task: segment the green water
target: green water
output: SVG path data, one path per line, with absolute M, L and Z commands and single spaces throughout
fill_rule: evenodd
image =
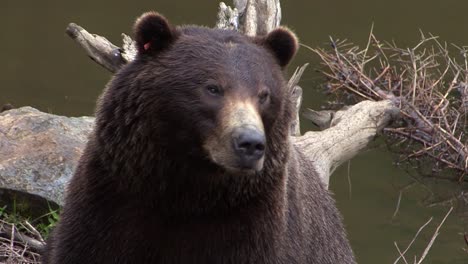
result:
M 164 14 L 175 24 L 193 24 L 214 25 L 218 1 L 107 1 L 70 1 L 62 0 L 24 1 L 0 0 L 0 104 L 8 102 L 16 106 L 30 105 L 45 111 L 63 115 L 92 115 L 97 97 L 110 77 L 109 73 L 88 59 L 80 49 L 65 35 L 64 30 L 68 22 L 74 22 L 93 32 L 104 35 L 114 43 L 120 44 L 120 32 L 130 33 L 134 19 L 144 11 L 156 10 Z M 393 165 L 394 158 L 380 147 L 369 150 L 352 160 L 348 169 L 347 163 L 332 176 L 331 188 L 334 192 L 359 263 L 393 263 L 398 255 L 394 242 L 404 250 L 418 229 L 432 216 L 432 221 L 421 234 L 406 257 L 411 264 L 414 255 L 420 256 L 449 207 L 442 206 L 426 207 L 433 201 L 446 198 L 464 187 L 451 184 L 423 181 L 424 185 L 414 184 L 403 192 L 398 213 L 393 217 L 401 188 L 416 181 L 402 170 Z M 327 45 L 328 36 L 348 39 L 359 45 L 365 45 L 371 24 L 374 23 L 374 32 L 380 40 L 394 40 L 403 47 L 415 45 L 419 37 L 419 29 L 439 35 L 444 40 L 461 45 L 468 45 L 468 1 L 454 0 L 413 0 L 409 1 L 357 0 L 310 1 L 298 0 L 294 1 L 282 1 L 283 22 L 296 32 L 302 43 L 314 47 Z M 424 263 L 468 263 L 467 246 L 462 237 L 466 226 L 460 218 L 462 208 L 457 207 L 448 218 Z M 318 68 L 318 58 L 309 51 L 301 49 L 291 68 L 306 62 L 312 63 L 301 83 L 305 91 L 304 106 L 319 109 L 326 99 L 318 87 L 323 80 L 314 70 Z M 429 196 L 435 189 L 439 189 L 435 195 Z M 304 122 L 304 128 L 311 128 Z

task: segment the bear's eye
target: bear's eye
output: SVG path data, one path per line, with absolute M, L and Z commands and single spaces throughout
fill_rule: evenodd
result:
M 259 100 L 260 104 L 262 104 L 266 102 L 269 96 L 269 93 L 266 91 L 265 91 L 259 94 Z
M 222 91 L 220 87 L 216 85 L 208 85 L 206 88 L 207 91 L 211 94 L 216 96 L 220 96 L 222 95 Z

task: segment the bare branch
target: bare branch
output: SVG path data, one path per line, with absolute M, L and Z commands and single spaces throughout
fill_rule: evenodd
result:
M 399 260 L 403 258 L 406 264 L 407 262 L 405 258 L 405 255 L 406 253 L 411 247 L 416 240 L 422 230 L 431 222 L 433 218 L 431 217 L 425 224 L 421 226 L 415 235 L 412 240 L 408 245 L 406 249 L 402 252 L 401 253 L 399 249 L 399 257 L 395 260 L 394 264 L 396 264 L 400 261 Z M 396 242 L 393 243 L 396 245 Z
M 87 31 L 81 27 L 73 23 L 70 23 L 67 28 L 66 33 L 82 47 L 86 52 L 91 59 L 111 72 L 116 72 L 120 67 L 126 63 L 121 54 L 121 50 L 110 42 L 105 38 L 101 36 L 97 35 L 91 34 Z
M 293 75 L 290 79 L 288 83 L 288 90 L 291 96 L 291 100 L 295 106 L 295 117 L 292 123 L 291 124 L 291 135 L 294 136 L 299 136 L 301 135 L 300 130 L 300 118 L 299 114 L 302 102 L 302 88 L 298 86 L 299 81 L 308 65 L 308 62 L 301 67 L 296 69 L 296 70 Z
M 421 264 L 427 255 L 439 233 L 441 227 L 445 222 L 448 217 L 452 211 L 453 209 L 453 207 L 451 207 L 441 222 L 436 229 L 428 244 L 423 253 L 417 264 Z
M 44 243 L 32 237 L 35 235 L 28 232 L 29 231 L 20 232 L 15 225 L 6 222 L 0 219 L 0 261 L 3 263 L 40 263 L 40 253 L 44 246 Z
M 441 222 L 437 227 L 434 233 L 423 252 L 418 261 L 415 255 L 415 259 L 414 264 L 420 264 L 422 263 L 429 252 L 436 239 L 440 232 L 440 229 L 452 211 L 454 207 L 451 207 Z M 395 245 L 399 254 L 399 257 L 395 260 L 394 264 L 396 264 L 402 259 L 406 264 L 408 263 L 405 257 L 405 255 L 414 243 L 421 232 L 432 220 L 432 216 L 423 226 L 421 226 L 407 247 L 402 253 L 398 246 L 396 242 L 394 242 Z

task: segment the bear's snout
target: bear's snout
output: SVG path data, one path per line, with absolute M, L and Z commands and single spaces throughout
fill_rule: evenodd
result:
M 228 103 L 221 111 L 219 123 L 215 133 L 205 141 L 204 147 L 211 161 L 229 171 L 247 173 L 258 172 L 262 170 L 265 157 L 267 139 L 261 117 L 255 104 L 250 101 L 238 101 L 234 100 Z
M 265 151 L 265 147 L 266 141 L 264 133 L 254 127 L 250 126 L 244 126 L 233 129 L 235 130 L 232 133 L 232 142 L 235 153 L 238 157 L 240 167 L 244 169 L 251 169 L 260 170 L 263 164 L 262 161 Z

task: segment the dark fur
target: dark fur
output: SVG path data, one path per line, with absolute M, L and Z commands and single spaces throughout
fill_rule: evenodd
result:
M 354 263 L 353 256 L 333 200 L 316 175 L 311 164 L 291 143 L 288 135 L 289 125 L 292 119 L 292 106 L 279 63 L 288 61 L 292 55 L 279 58 L 273 54 L 288 54 L 292 51 L 271 50 L 271 44 L 257 45 L 255 40 L 230 31 L 190 26 L 171 30 L 165 46 L 156 53 L 148 53 L 140 49 L 137 59 L 117 73 L 101 97 L 96 115 L 96 125 L 70 184 L 60 222 L 49 239 L 44 257 L 45 264 L 104 263 L 294 263 Z M 228 97 L 218 100 L 205 96 L 203 87 L 213 83 L 222 86 L 227 94 L 234 94 L 243 98 L 255 98 L 262 86 L 269 88 L 269 102 L 258 106 L 265 129 L 267 144 L 264 167 L 261 172 L 253 174 L 229 172 L 211 162 L 202 147 L 204 141 L 217 126 L 218 113 Z M 283 43 L 288 42 L 286 34 L 293 35 L 288 31 L 279 34 Z M 136 36 L 142 43 L 148 40 L 148 36 Z M 270 36 L 268 43 L 274 43 L 275 39 Z M 234 44 L 228 49 L 226 43 Z
M 269 33 L 266 37 L 260 38 L 259 43 L 262 44 L 271 51 L 272 51 L 280 66 L 283 67 L 287 66 L 293 57 L 296 53 L 298 48 L 298 42 L 296 37 L 293 34 L 292 37 L 288 29 L 280 27 L 276 29 Z
M 137 21 L 134 28 L 136 45 L 137 49 L 140 54 L 148 53 L 157 53 L 167 48 L 173 42 L 177 39 L 178 35 L 178 31 L 173 29 L 166 19 L 154 12 L 148 12 L 141 16 Z M 149 45 L 147 50 L 144 48 L 145 43 Z
M 8 103 L 4 104 L 0 110 L 0 113 L 8 110 L 14 109 L 14 106 L 11 104 Z

